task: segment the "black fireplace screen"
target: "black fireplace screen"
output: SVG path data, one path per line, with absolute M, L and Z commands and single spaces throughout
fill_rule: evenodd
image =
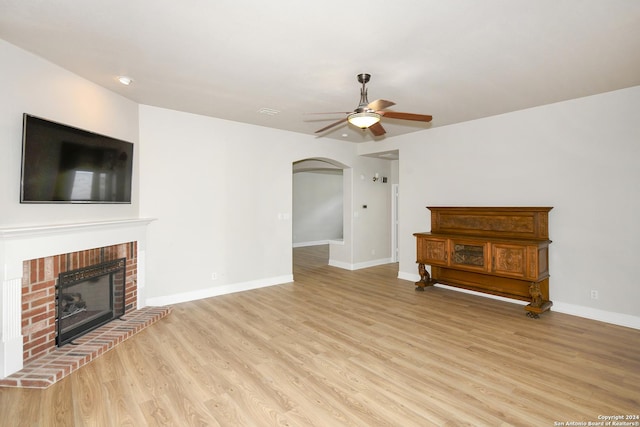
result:
M 125 305 L 126 257 L 116 260 L 102 263 L 66 272 L 59 274 L 57 289 L 57 330 L 56 345 L 61 346 L 75 339 L 96 328 L 124 315 Z

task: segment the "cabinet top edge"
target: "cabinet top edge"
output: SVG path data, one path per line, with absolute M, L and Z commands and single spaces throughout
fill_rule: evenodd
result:
M 463 211 L 506 211 L 510 212 L 527 211 L 540 211 L 547 212 L 553 209 L 553 207 L 515 207 L 517 206 L 509 207 L 468 207 L 463 207 L 441 206 L 427 206 L 427 209 L 432 210 L 440 210 Z
M 417 232 L 413 233 L 413 236 L 418 237 L 430 237 L 444 239 L 463 240 L 481 242 L 504 242 L 527 243 L 533 243 L 537 244 L 542 243 L 552 243 L 552 240 L 546 237 L 542 238 L 529 237 L 501 236 L 483 235 L 477 234 L 446 232 L 445 233 L 439 232 L 423 231 L 425 232 Z

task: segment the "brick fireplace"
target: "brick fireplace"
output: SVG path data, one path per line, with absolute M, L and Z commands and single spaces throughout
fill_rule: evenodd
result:
M 126 258 L 127 268 L 125 291 L 126 296 L 124 322 L 118 321 L 119 329 L 128 330 L 127 335 L 138 330 L 140 325 L 149 324 L 149 318 L 157 319 L 157 309 L 145 307 L 145 273 L 144 268 L 147 228 L 152 219 L 140 218 L 87 223 L 47 225 L 9 228 L 0 228 L 0 383 L 35 361 L 46 359 L 70 346 L 77 354 L 80 346 L 67 345 L 63 347 L 55 347 L 55 282 L 59 273 L 93 263 L 116 258 Z M 81 365 L 112 346 L 113 342 L 121 341 L 122 337 L 110 336 L 105 347 L 87 350 L 89 355 L 75 365 Z M 85 343 L 97 334 L 92 331 L 78 340 Z M 117 322 L 113 321 L 95 330 L 96 331 Z M 128 319 L 136 324 L 127 326 Z
M 126 243 L 56 255 L 24 261 L 23 266 L 22 291 L 22 322 L 23 348 L 23 363 L 27 363 L 52 351 L 56 348 L 56 282 L 59 274 L 73 270 L 92 266 L 97 264 L 122 258 L 126 258 L 125 301 L 125 314 L 130 312 L 137 307 L 137 242 Z

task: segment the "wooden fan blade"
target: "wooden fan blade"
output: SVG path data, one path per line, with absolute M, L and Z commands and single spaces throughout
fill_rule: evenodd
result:
M 347 118 L 346 117 L 344 118 L 339 120 L 327 126 L 316 131 L 314 132 L 316 133 L 320 133 L 329 129 L 340 124 L 347 122 Z
M 367 105 L 367 108 L 376 111 L 386 109 L 396 104 L 394 102 L 382 99 L 378 99 L 371 102 Z
M 406 120 L 421 121 L 425 122 L 429 122 L 432 120 L 432 116 L 430 115 L 417 114 L 400 112 L 390 111 L 379 111 L 377 112 L 385 117 Z
M 372 132 L 374 136 L 379 136 L 383 135 L 387 132 L 386 131 L 383 127 L 380 122 L 378 122 L 368 127 L 368 129 Z

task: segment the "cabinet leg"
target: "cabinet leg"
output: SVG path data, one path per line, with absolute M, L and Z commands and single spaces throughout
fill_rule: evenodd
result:
M 539 314 L 545 311 L 549 310 L 552 305 L 552 301 L 547 301 L 543 299 L 543 294 L 540 288 L 540 283 L 532 282 L 529 287 L 529 293 L 531 297 L 531 303 L 524 307 L 527 312 L 527 316 L 534 318 L 539 318 Z
M 434 284 L 429 273 L 426 269 L 425 264 L 419 263 L 418 268 L 420 279 L 418 282 L 415 282 L 416 287 L 415 290 L 418 291 L 424 291 L 425 286 L 431 286 Z

